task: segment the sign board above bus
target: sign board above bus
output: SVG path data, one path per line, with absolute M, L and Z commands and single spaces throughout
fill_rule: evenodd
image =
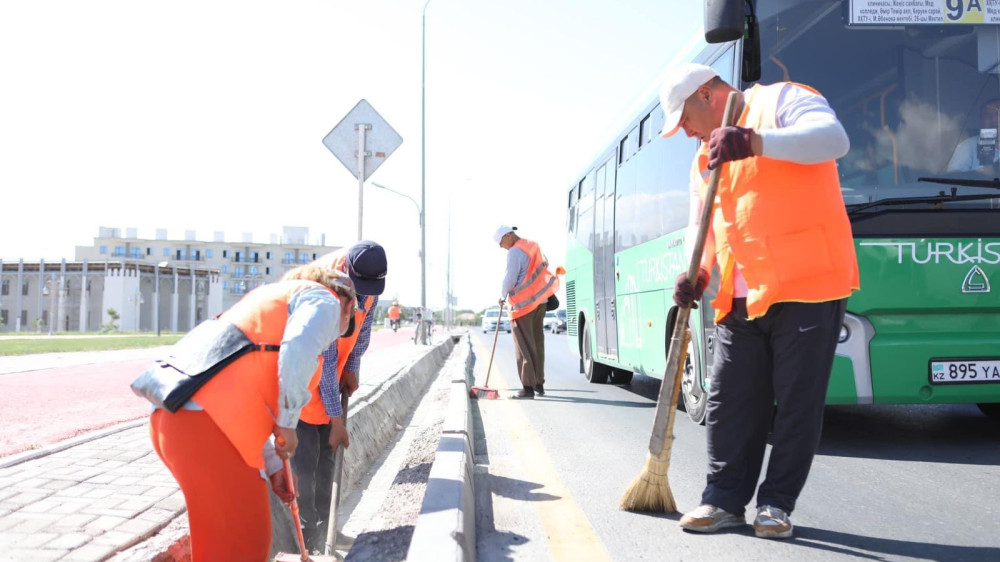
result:
M 1000 24 L 1000 0 L 851 0 L 850 24 L 873 25 L 930 25 L 953 24 Z

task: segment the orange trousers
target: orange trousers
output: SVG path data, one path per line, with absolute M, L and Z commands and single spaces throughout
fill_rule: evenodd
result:
M 154 449 L 177 481 L 184 495 L 188 512 L 193 562 L 240 561 L 267 561 L 271 543 L 271 521 L 267 482 L 261 478 L 259 470 L 247 465 L 235 448 L 205 411 L 179 410 L 173 414 L 157 408 L 150 418 L 150 431 Z

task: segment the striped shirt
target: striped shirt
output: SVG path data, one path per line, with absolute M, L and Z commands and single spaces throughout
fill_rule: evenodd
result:
M 327 415 L 331 417 L 338 417 L 343 415 L 341 403 L 341 392 L 337 374 L 338 352 L 337 339 L 322 353 L 324 361 L 319 387 L 320 395 Z M 361 357 L 367 349 L 370 343 L 370 335 L 378 300 L 378 296 L 373 296 L 371 306 L 366 312 L 366 316 L 353 349 L 346 361 L 343 371 L 360 374 Z M 358 310 L 364 310 L 363 305 L 369 296 L 358 294 Z

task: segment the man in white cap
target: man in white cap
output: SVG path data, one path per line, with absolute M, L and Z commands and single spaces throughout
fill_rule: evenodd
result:
M 558 289 L 558 278 L 548 271 L 548 263 L 537 243 L 520 237 L 515 233 L 516 227 L 502 225 L 495 231 L 493 239 L 501 248 L 508 250 L 506 273 L 502 284 L 500 305 L 509 300 L 516 361 L 523 389 L 510 397 L 517 399 L 533 399 L 536 394 L 544 396 L 544 317 L 549 301 Z
M 698 279 L 692 283 L 683 272 L 676 280 L 674 299 L 676 305 L 689 307 L 702 296 L 714 266 L 718 265 L 719 289 L 715 299 L 716 345 L 706 419 L 709 467 L 700 507 L 682 516 L 680 526 L 689 531 L 709 532 L 745 524 L 745 508 L 757 490 L 756 536 L 767 538 L 788 538 L 794 530 L 789 516 L 805 483 L 820 436 L 827 387 L 848 296 L 860 287 L 851 229 L 843 202 L 835 160 L 848 153 L 848 137 L 824 97 L 806 85 L 784 82 L 737 92 L 736 126 L 720 127 L 728 94 L 735 91 L 708 66 L 689 64 L 676 68 L 659 94 L 666 121 L 661 136 L 668 137 L 680 130 L 703 141 L 693 163 L 689 242 L 694 240 L 710 170 L 728 163 L 721 175 Z M 773 445 L 764 481 L 757 487 L 770 429 Z

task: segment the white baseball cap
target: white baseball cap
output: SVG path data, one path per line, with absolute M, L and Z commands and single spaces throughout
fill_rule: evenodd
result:
M 502 225 L 498 227 L 493 236 L 494 241 L 496 244 L 500 244 L 500 242 L 504 235 L 508 233 L 516 230 L 516 227 L 513 227 L 505 225 Z
M 660 103 L 665 119 L 664 126 L 660 135 L 665 138 L 671 136 L 677 132 L 685 101 L 703 85 L 718 75 L 711 67 L 695 63 L 687 63 L 672 70 L 669 74 L 660 91 Z

